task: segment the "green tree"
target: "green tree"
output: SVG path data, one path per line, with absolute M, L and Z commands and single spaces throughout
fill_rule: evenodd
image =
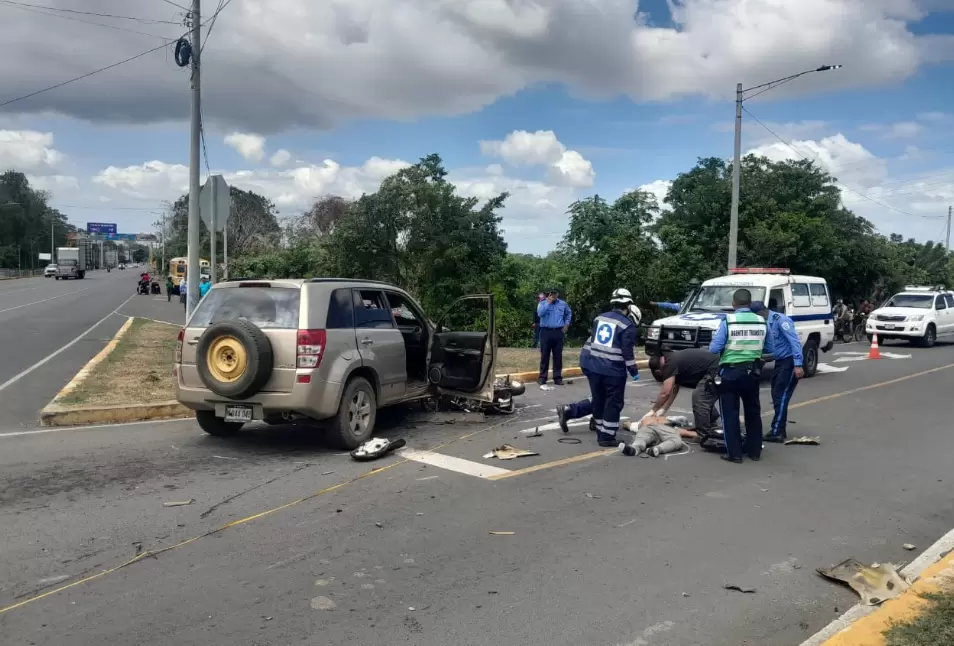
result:
M 22 172 L 8 171 L 0 175 L 0 267 L 29 269 L 39 267 L 38 253 L 48 253 L 51 247 L 66 246 L 69 235 L 77 229 L 69 223 L 65 215 L 49 205 L 50 194 L 32 188 L 26 176 Z

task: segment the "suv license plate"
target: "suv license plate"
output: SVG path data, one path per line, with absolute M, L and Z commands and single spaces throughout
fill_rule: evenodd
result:
M 252 407 L 246 406 L 227 406 L 224 421 L 227 422 L 248 422 L 252 421 Z
M 883 326 L 885 330 L 894 330 L 896 326 L 895 325 L 887 324 Z

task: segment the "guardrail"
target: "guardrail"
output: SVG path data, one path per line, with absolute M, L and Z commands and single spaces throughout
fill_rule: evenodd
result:
M 18 269 L 4 269 L 0 268 L 0 280 L 21 278 L 35 276 L 43 276 L 44 272 L 44 268 L 29 270 L 31 269 L 16 270 Z

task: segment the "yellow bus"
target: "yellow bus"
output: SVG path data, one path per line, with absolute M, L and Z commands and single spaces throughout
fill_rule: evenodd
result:
M 183 257 L 177 257 L 171 259 L 168 264 L 168 274 L 172 279 L 176 292 L 180 284 L 187 274 L 187 258 Z M 211 275 L 211 266 L 209 260 L 204 259 L 200 259 L 200 275 Z

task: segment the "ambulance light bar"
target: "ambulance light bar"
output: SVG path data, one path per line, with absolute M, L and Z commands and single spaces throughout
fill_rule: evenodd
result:
M 755 267 L 751 268 L 737 268 L 729 270 L 729 274 L 735 275 L 738 274 L 771 274 L 790 275 L 791 273 L 790 269 L 784 268 L 764 268 Z
M 944 291 L 945 289 L 944 285 L 928 286 L 923 286 L 909 285 L 905 287 L 904 291 L 908 291 L 912 292 L 917 291 Z

